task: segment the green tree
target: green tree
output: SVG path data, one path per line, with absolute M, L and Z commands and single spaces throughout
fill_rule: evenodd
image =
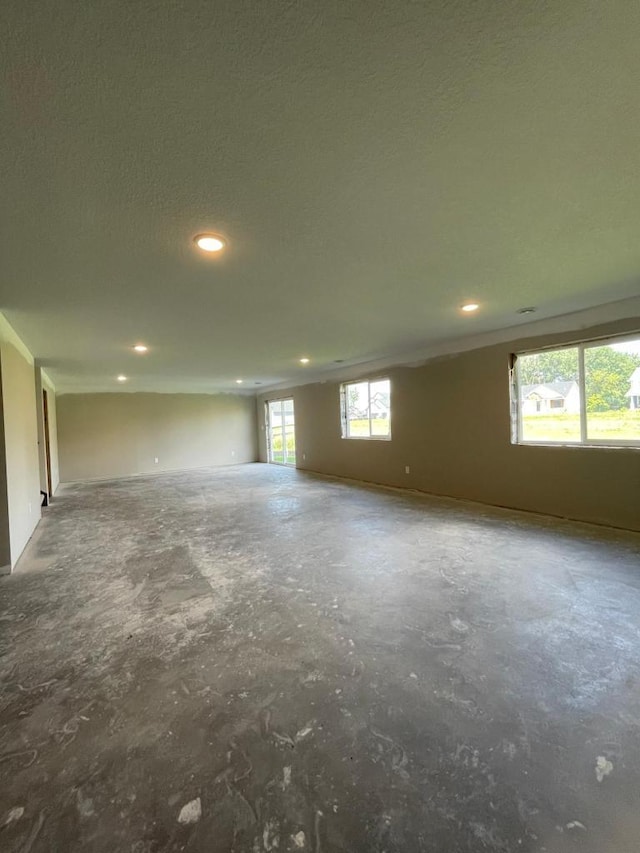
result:
M 558 381 L 578 381 L 578 348 L 565 348 L 559 350 L 555 350 L 520 356 L 519 361 L 519 371 L 520 381 L 523 385 L 542 384 Z
M 631 375 L 640 364 L 640 356 L 615 350 L 608 346 L 586 348 L 585 353 L 585 389 L 587 410 L 593 412 L 627 409 L 629 404 L 626 394 L 629 388 Z
M 593 412 L 620 410 L 628 407 L 627 393 L 631 375 L 640 364 L 640 355 L 622 352 L 613 348 L 609 345 L 585 348 L 585 389 L 587 410 Z M 519 367 L 519 380 L 522 385 L 544 384 L 559 381 L 577 381 L 579 372 L 577 346 L 520 356 L 518 361 Z

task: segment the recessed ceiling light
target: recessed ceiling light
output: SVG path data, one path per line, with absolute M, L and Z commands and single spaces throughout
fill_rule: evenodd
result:
M 148 351 L 148 347 L 146 345 L 140 344 L 136 344 L 133 348 L 135 352 L 140 353 L 145 353 Z
M 236 384 L 241 384 L 243 383 L 243 379 L 236 379 Z
M 305 365 L 309 363 L 310 361 L 310 359 L 306 357 L 304 357 L 299 359 L 300 363 L 300 364 Z
M 120 382 L 125 382 L 127 381 L 127 377 L 124 375 L 118 375 L 117 377 L 117 381 Z
M 475 302 L 468 302 L 461 305 L 461 310 L 467 313 L 471 313 L 477 311 L 481 305 Z
M 518 309 L 516 313 L 519 314 L 526 314 L 535 313 L 537 309 L 533 306 L 529 306 Z
M 211 233 L 198 234 L 194 239 L 194 241 L 199 248 L 204 251 L 210 253 L 217 253 L 224 249 L 226 245 L 226 241 L 219 235 Z

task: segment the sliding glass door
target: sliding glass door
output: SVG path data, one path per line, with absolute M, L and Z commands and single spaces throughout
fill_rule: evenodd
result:
M 294 405 L 293 399 L 287 399 L 271 401 L 267 403 L 268 439 L 268 456 L 269 462 L 286 465 L 295 466 L 296 461 L 295 450 L 295 428 Z

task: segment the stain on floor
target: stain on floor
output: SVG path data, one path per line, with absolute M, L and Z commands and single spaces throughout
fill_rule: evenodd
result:
M 62 486 L 12 576 L 0 579 L 0 850 L 11 853 L 91 851 L 113 853 L 300 851 L 381 853 L 509 851 L 636 853 L 640 833 L 640 536 L 452 501 L 369 488 L 263 464 Z

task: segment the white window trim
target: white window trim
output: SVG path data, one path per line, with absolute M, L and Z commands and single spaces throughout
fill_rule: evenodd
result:
M 515 353 L 515 361 L 510 370 L 510 387 L 512 427 L 512 444 L 527 446 L 568 447 L 584 448 L 589 447 L 604 447 L 617 448 L 621 447 L 640 450 L 640 439 L 587 439 L 587 419 L 585 386 L 584 355 L 585 349 L 636 340 L 640 337 L 640 331 L 624 334 L 573 342 Z M 564 349 L 578 349 L 578 383 L 580 395 L 580 441 L 557 441 L 527 440 L 522 438 L 522 410 L 518 372 L 518 359 L 523 356 L 556 351 Z M 515 427 L 517 434 L 513 436 L 513 426 L 514 422 L 513 409 L 514 403 L 516 408 Z
M 355 380 L 345 382 L 340 385 L 341 434 L 341 438 L 347 440 L 378 441 L 391 441 L 392 436 L 391 427 L 391 379 L 387 376 L 381 376 L 379 377 Z M 369 436 L 358 436 L 349 434 L 349 424 L 347 400 L 347 388 L 352 385 L 363 384 L 367 382 L 368 390 Z M 380 435 L 372 435 L 371 398 L 371 384 L 383 381 L 389 382 L 390 395 L 389 406 L 389 434 L 384 436 Z

